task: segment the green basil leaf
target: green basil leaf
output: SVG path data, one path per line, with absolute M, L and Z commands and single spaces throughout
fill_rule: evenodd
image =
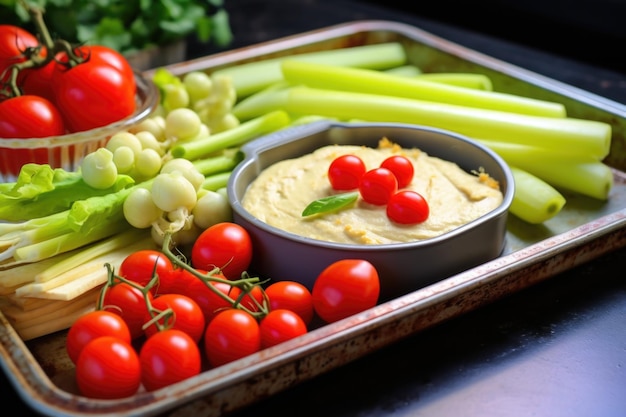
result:
M 302 217 L 310 216 L 316 214 L 326 213 L 331 211 L 335 211 L 345 207 L 355 202 L 359 196 L 358 192 L 351 192 L 349 193 L 345 193 L 334 195 L 320 199 L 314 201 L 307 206 L 302 213 Z

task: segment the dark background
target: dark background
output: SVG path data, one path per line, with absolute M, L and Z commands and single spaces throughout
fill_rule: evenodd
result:
M 368 0 L 363 2 L 395 9 L 433 20 L 471 30 L 582 61 L 622 72 L 626 71 L 626 0 L 432 0 L 428 1 Z

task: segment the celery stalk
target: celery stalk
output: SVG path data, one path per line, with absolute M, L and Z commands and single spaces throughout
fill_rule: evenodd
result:
M 490 148 L 501 156 L 504 160 L 515 161 L 526 160 L 528 164 L 538 165 L 542 165 L 546 163 L 554 163 L 559 161 L 582 162 L 594 162 L 600 160 L 584 152 L 580 152 L 578 148 L 568 148 L 558 151 L 538 146 L 516 143 L 511 143 L 493 140 L 483 140 L 479 138 L 473 138 L 477 141 Z
M 514 178 L 515 186 L 515 192 L 513 200 L 509 210 L 512 214 L 529 223 L 534 224 L 539 224 L 544 222 L 557 215 L 561 210 L 567 201 L 560 192 L 544 181 L 529 173 L 514 166 L 510 166 Z
M 493 91 L 493 86 L 490 78 L 484 74 L 468 73 L 423 73 L 415 76 L 416 79 L 421 80 L 453 85 L 461 87 L 469 88 L 488 91 Z
M 332 90 L 400 97 L 487 109 L 538 116 L 561 118 L 566 116 L 565 106 L 560 103 L 538 100 L 510 94 L 466 88 L 427 81 L 417 78 L 400 77 L 380 71 L 365 69 L 344 67 L 306 62 L 291 59 L 283 62 L 281 66 L 285 80 L 294 85 L 304 85 L 308 87 Z
M 219 190 L 219 189 L 227 186 L 229 178 L 230 178 L 231 172 L 221 172 L 223 173 L 212 174 L 214 175 L 207 176 L 202 184 L 201 188 L 206 190 L 215 191 Z
M 95 224 L 87 233 L 80 231 L 74 231 L 60 235 L 44 241 L 21 247 L 16 249 L 13 258 L 16 264 L 30 262 L 34 262 L 51 257 L 59 253 L 67 252 L 122 232 L 128 230 L 129 226 L 120 210 L 116 219 L 110 218 L 105 221 Z
M 365 45 L 338 49 L 297 54 L 298 60 L 305 62 L 330 63 L 334 65 L 374 69 L 386 69 L 402 65 L 407 62 L 406 52 L 400 43 L 392 42 L 386 43 Z M 214 71 L 211 75 L 226 75 L 231 77 L 236 91 L 237 97 L 242 98 L 260 90 L 282 79 L 282 75 L 280 67 L 281 62 L 295 55 L 290 56 L 249 62 Z
M 227 171 L 231 171 L 235 168 L 237 164 L 243 160 L 243 154 L 238 151 L 231 154 L 226 154 L 204 159 L 194 160 L 193 163 L 194 167 L 202 174 L 206 176 Z
M 472 137 L 538 146 L 560 152 L 564 149 L 575 149 L 601 160 L 609 153 L 611 137 L 611 127 L 608 123 L 572 118 L 557 118 L 523 115 L 493 110 L 479 109 L 447 104 L 427 102 L 411 99 L 371 94 L 315 89 L 306 87 L 295 87 L 275 94 L 283 94 L 284 108 L 287 112 L 295 114 L 309 114 L 332 117 L 344 120 L 356 119 L 360 120 L 386 122 L 397 122 L 424 125 L 448 130 Z
M 172 156 L 193 160 L 210 155 L 215 152 L 226 148 L 239 146 L 259 136 L 272 132 L 288 125 L 290 122 L 289 116 L 283 111 L 273 111 L 243 123 L 231 129 L 211 135 L 203 139 L 199 139 L 174 145 L 171 150 Z
M 422 74 L 422 72 L 420 68 L 416 66 L 411 64 L 406 64 L 408 65 L 403 65 L 391 68 L 383 71 L 388 74 L 392 74 L 398 76 L 402 76 L 413 77 Z

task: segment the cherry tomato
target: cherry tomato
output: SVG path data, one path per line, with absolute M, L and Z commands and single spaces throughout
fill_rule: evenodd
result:
M 23 95 L 0 101 L 0 138 L 21 138 L 28 139 L 64 135 L 65 129 L 61 114 L 54 104 L 42 97 L 31 95 Z M 4 173 L 17 176 L 22 166 L 28 163 L 51 164 L 60 163 L 60 148 L 36 148 L 34 149 L 3 149 L 0 153 L 0 164 Z
M 126 58 L 117 51 L 108 47 L 101 45 L 92 45 L 90 46 L 77 48 L 77 52 L 83 57 L 87 59 L 91 62 L 95 61 L 109 65 L 117 69 L 122 74 L 125 79 L 132 80 L 134 79 L 134 70 Z M 131 87 L 136 87 L 135 83 L 131 83 Z
M 299 315 L 291 310 L 283 309 L 277 309 L 269 312 L 261 321 L 259 325 L 261 337 L 261 347 L 264 348 L 270 347 L 307 333 L 307 326 Z
M 311 292 L 307 287 L 300 283 L 295 281 L 278 281 L 269 285 L 265 290 L 266 295 L 269 300 L 270 310 L 283 309 L 291 310 L 299 315 L 307 326 L 310 324 L 314 314 L 312 298 Z
M 258 306 L 264 306 L 264 294 L 262 288 L 258 285 L 256 285 L 250 289 L 249 292 L 241 297 L 240 304 L 245 307 L 251 311 L 258 311 L 260 310 Z M 238 287 L 232 286 L 229 292 L 229 295 L 233 300 L 237 301 L 242 294 L 243 290 Z
M 380 167 L 369 170 L 363 175 L 359 184 L 359 191 L 363 199 L 370 204 L 379 205 L 387 204 L 390 198 L 398 189 L 398 183 L 396 177 L 389 169 Z
M 80 392 L 87 397 L 103 399 L 117 399 L 134 395 L 140 387 L 142 371 L 139 358 L 135 350 L 129 343 L 112 336 L 102 336 L 91 341 L 82 349 L 75 366 L 77 386 Z
M 235 309 L 228 309 L 218 313 L 207 326 L 204 337 L 204 343 L 205 353 L 211 366 L 216 367 L 244 357 L 259 351 L 261 347 L 261 336 L 258 322 L 253 316 L 243 310 Z
M 103 310 L 110 311 L 122 317 L 129 328 L 132 340 L 144 335 L 143 328 L 145 318 L 148 313 L 147 302 L 152 302 L 153 296 L 151 292 L 147 292 L 146 296 L 148 301 L 144 298 L 144 294 L 138 289 L 126 283 L 122 282 L 109 287 L 105 287 L 106 292 L 104 296 L 103 305 Z
M 157 333 L 147 339 L 141 348 L 139 355 L 142 372 L 141 380 L 146 390 L 151 391 L 176 383 L 199 374 L 201 370 L 201 354 L 198 346 L 189 335 L 182 331 L 175 329 L 169 329 Z
M 425 221 L 429 215 L 429 207 L 427 202 L 422 195 L 416 192 L 408 190 L 404 190 L 396 193 L 390 199 L 386 208 L 387 216 L 394 222 L 402 224 L 416 224 Z
M 35 95 L 43 97 L 49 100 L 50 102 L 55 103 L 55 98 L 53 90 L 53 84 L 52 79 L 54 70 L 56 63 L 52 60 L 44 66 L 37 68 L 27 69 L 20 72 L 20 80 L 19 82 L 23 95 Z
M 321 272 L 314 283 L 312 294 L 314 310 L 320 318 L 328 323 L 334 322 L 372 307 L 377 304 L 380 291 L 380 282 L 377 270 L 369 261 L 358 259 L 345 259 L 334 262 Z
M 33 95 L 23 95 L 3 100 L 0 104 L 0 137 L 5 138 L 38 138 L 61 135 L 65 134 L 65 129 L 60 111 L 55 105 L 45 98 Z
M 64 117 L 66 127 L 72 132 L 83 131 L 103 126 L 120 120 L 130 115 L 135 110 L 136 104 L 135 97 L 136 85 L 134 77 L 130 78 L 114 66 L 106 63 L 105 59 L 98 59 L 98 52 L 82 46 L 81 51 L 86 48 L 90 54 L 90 58 L 85 61 L 69 68 L 61 59 L 55 66 L 53 74 L 53 90 L 56 102 Z
M 168 287 L 174 284 L 174 268 L 170 260 L 161 251 L 147 249 L 137 251 L 130 254 L 122 261 L 118 270 L 118 275 L 146 287 L 156 272 L 160 281 L 150 290 L 154 293 L 167 293 L 172 292 Z
M 366 167 L 363 161 L 358 156 L 349 154 L 338 157 L 331 162 L 328 171 L 328 177 L 333 189 L 338 190 L 348 190 L 357 189 L 361 178 L 366 171 Z
M 33 48 L 38 46 L 38 40 L 33 34 L 17 26 L 2 24 L 0 27 L 0 84 L 9 80 L 10 74 L 3 72 L 11 65 L 25 61 L 26 58 L 25 53 L 28 48 Z
M 205 319 L 205 324 L 208 324 L 216 314 L 225 309 L 231 308 L 232 304 L 226 299 L 217 294 L 216 291 L 219 291 L 227 296 L 231 288 L 229 284 L 221 282 L 212 282 L 206 283 L 185 270 L 181 270 L 179 283 L 183 284 L 177 287 L 177 293 L 185 295 L 195 301 L 203 312 Z M 219 274 L 216 276 L 226 279 L 223 275 Z
M 160 324 L 169 328 L 177 329 L 186 333 L 197 343 L 201 338 L 205 329 L 205 320 L 203 312 L 196 302 L 184 295 L 180 294 L 163 294 L 153 299 L 151 304 L 153 308 L 162 312 L 171 309 L 174 313 L 158 320 Z M 152 324 L 144 330 L 147 337 L 153 336 L 158 330 L 156 324 Z M 146 323 L 153 318 L 148 314 L 144 320 Z
M 68 330 L 66 338 L 66 350 L 72 362 L 76 364 L 80 353 L 86 344 L 98 337 L 105 336 L 112 336 L 129 343 L 131 342 L 131 336 L 128 326 L 120 316 L 109 311 L 95 310 L 79 317 Z
M 404 188 L 408 186 L 411 182 L 413 178 L 414 174 L 414 168 L 412 163 L 409 159 L 404 156 L 400 155 L 394 155 L 387 158 L 382 162 L 380 166 L 388 169 L 394 174 L 397 180 L 398 184 L 398 188 Z
M 196 268 L 206 270 L 211 270 L 215 268 L 221 268 L 222 273 L 229 279 L 239 279 L 242 273 L 249 267 L 252 257 L 252 244 L 250 236 L 246 230 L 241 226 L 235 223 L 227 222 L 223 222 L 214 225 L 204 230 L 200 235 L 192 246 L 191 257 L 192 265 Z

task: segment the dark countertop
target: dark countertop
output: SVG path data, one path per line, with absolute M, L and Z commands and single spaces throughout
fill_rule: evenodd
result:
M 233 414 L 237 417 L 268 416 L 393 416 L 416 415 L 439 416 L 460 415 L 465 416 L 605 417 L 626 415 L 626 285 L 623 269 L 626 252 L 623 248 L 494 303 L 415 335 Z M 395 20 L 413 24 L 432 33 L 489 55 L 622 103 L 626 103 L 626 75 L 615 70 L 536 49 L 411 14 L 385 9 L 366 3 L 339 1 L 250 1 L 228 0 L 237 47 L 354 20 L 369 19 Z M 14 391 L 3 374 L 0 378 L 2 399 L 16 398 Z M 15 415 L 25 416 L 34 413 L 17 399 L 10 402 Z M 200 49 L 192 49 L 189 57 L 206 53 Z

